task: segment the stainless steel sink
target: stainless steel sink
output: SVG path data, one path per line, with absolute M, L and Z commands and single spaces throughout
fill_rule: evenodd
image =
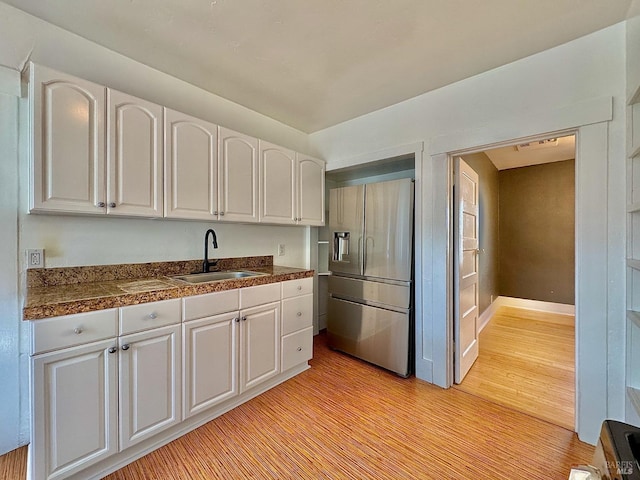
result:
M 242 271 L 223 271 L 215 272 L 199 273 L 175 276 L 170 278 L 190 283 L 202 283 L 234 279 L 239 279 L 243 278 L 268 275 L 265 273 L 241 270 Z

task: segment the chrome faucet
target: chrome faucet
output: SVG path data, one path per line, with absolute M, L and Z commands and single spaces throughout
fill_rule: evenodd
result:
M 209 261 L 208 254 L 208 243 L 209 234 L 211 234 L 212 238 L 213 247 L 217 249 L 218 247 L 216 234 L 213 229 L 208 229 L 206 233 L 205 232 L 204 250 L 203 272 L 209 272 L 211 266 L 217 266 L 218 260 Z

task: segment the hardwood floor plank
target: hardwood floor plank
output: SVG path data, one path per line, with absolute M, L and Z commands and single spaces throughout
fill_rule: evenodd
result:
M 403 379 L 371 365 L 327 348 L 323 334 L 315 338 L 313 368 L 284 383 L 108 476 L 106 480 L 176 479 L 354 479 L 490 479 L 494 480 L 568 478 L 570 465 L 590 462 L 594 448 L 583 443 L 570 431 L 455 389 L 445 390 L 413 378 Z
M 490 322 L 480 334 L 480 344 L 479 357 L 458 389 L 532 415 L 568 429 L 574 430 L 575 402 L 575 330 L 573 316 L 534 311 L 509 307 L 500 307 Z

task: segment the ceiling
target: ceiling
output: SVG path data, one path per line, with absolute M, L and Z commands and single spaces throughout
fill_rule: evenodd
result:
M 4 2 L 136 60 L 306 132 L 312 132 L 387 106 L 575 39 L 623 20 L 638 10 L 638 0 L 343 0 L 302 1 L 298 0 L 99 0 L 4 0 Z
M 548 139 L 541 141 L 532 141 L 526 144 L 522 144 L 491 149 L 484 152 L 489 158 L 498 170 L 502 170 L 522 167 L 567 160 L 575 159 L 575 135 L 570 136 Z

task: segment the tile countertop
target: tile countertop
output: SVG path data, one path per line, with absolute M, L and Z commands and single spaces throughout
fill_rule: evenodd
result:
M 27 273 L 27 292 L 23 313 L 23 320 L 33 320 L 170 299 L 310 277 L 314 274 L 313 270 L 271 265 L 272 257 L 245 257 L 241 259 L 223 259 L 216 270 L 244 269 L 264 273 L 268 275 L 195 284 L 191 284 L 170 278 L 170 276 L 192 273 L 201 268 L 201 261 L 168 262 L 148 264 L 131 264 L 116 266 L 77 267 L 54 269 L 43 269 L 33 274 Z

